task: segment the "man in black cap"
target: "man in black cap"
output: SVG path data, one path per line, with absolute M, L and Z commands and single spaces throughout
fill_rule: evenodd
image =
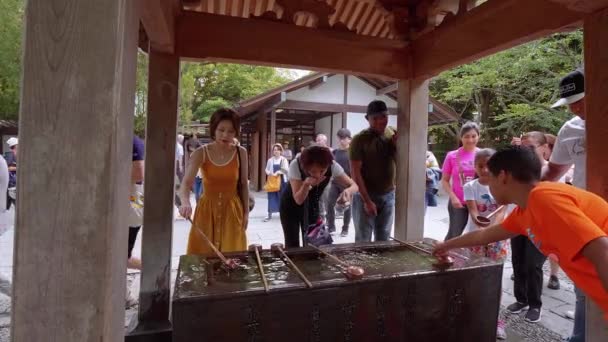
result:
M 341 193 L 344 191 L 344 187 L 332 180 L 327 201 L 327 223 L 329 231 L 332 232 L 336 232 L 335 221 L 336 211 L 343 211 L 343 224 L 341 234 L 342 237 L 346 237 L 348 234 L 349 225 L 351 220 L 351 210 L 349 205 L 341 203 L 336 207 L 336 202 Z M 338 147 L 332 151 L 336 162 L 342 167 L 347 175 L 351 178 L 349 154 L 349 149 L 352 138 L 351 137 L 351 132 L 346 128 L 340 128 L 336 134 L 339 142 Z
M 389 239 L 394 218 L 395 200 L 396 144 L 396 136 L 394 130 L 387 126 L 388 122 L 388 108 L 383 101 L 376 100 L 369 103 L 367 109 L 366 118 L 369 124 L 369 128 L 361 132 L 354 137 L 351 144 L 350 153 L 352 178 L 359 187 L 359 193 L 353 197 L 352 210 L 355 228 L 355 242 L 363 241 L 368 242 L 372 240 L 372 232 L 376 241 L 385 241 Z
M 552 108 L 567 105 L 569 109 L 575 116 L 564 124 L 559 131 L 548 165 L 543 168 L 542 180 L 557 181 L 574 165 L 574 171 L 572 185 L 582 189 L 586 189 L 586 156 L 585 133 L 585 92 L 584 69 L 577 69 L 564 77 L 559 83 L 560 99 L 553 104 Z M 584 294 L 576 288 L 577 299 L 575 308 L 573 333 L 569 340 L 573 342 L 585 340 L 585 312 L 586 300 Z

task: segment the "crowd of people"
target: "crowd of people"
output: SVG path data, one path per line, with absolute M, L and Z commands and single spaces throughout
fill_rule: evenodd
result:
M 570 313 L 574 319 L 574 329 L 569 341 L 585 341 L 585 295 L 589 296 L 608 315 L 608 253 L 608 204 L 602 198 L 584 190 L 586 186 L 585 117 L 584 80 L 584 70 L 576 70 L 563 78 L 560 84 L 561 99 L 555 103 L 554 107 L 567 105 L 575 116 L 563 125 L 556 137 L 540 132 L 529 132 L 512 139 L 513 147 L 494 153 L 486 163 L 487 170 L 478 170 L 478 182 L 485 183 L 496 205 L 508 205 L 505 210 L 511 213 L 503 220 L 496 220 L 490 223 L 473 222 L 480 228 L 463 235 L 451 235 L 436 246 L 435 254 L 441 255 L 454 248 L 468 247 L 488 249 L 491 244 L 510 242 L 512 252 L 514 291 L 516 301 L 506 308 L 507 312 L 516 313 L 526 310 L 525 319 L 529 322 L 541 321 L 543 271 L 542 266 L 548 257 L 552 265 L 548 287 L 552 289 L 560 288 L 557 272 L 560 266 L 576 286 L 577 300 L 574 313 Z M 461 216 L 451 213 L 450 218 L 459 223 L 449 226 L 457 228 L 461 225 Z M 502 330 L 498 337 L 507 337 Z M 474 209 L 476 205 L 468 205 L 468 210 Z M 480 155 L 484 150 L 478 150 L 475 155 Z M 482 181 L 485 172 L 489 177 Z M 463 187 L 472 187 L 471 182 Z M 453 197 L 451 206 L 457 201 Z
M 585 326 L 585 294 L 590 296 L 604 311 L 608 313 L 608 268 L 599 266 L 608 263 L 608 204 L 600 198 L 585 191 L 585 135 L 584 72 L 577 69 L 560 82 L 561 99 L 554 106 L 567 105 L 575 117 L 564 124 L 557 136 L 544 132 L 531 131 L 512 139 L 512 147 L 496 151 L 491 148 L 480 148 L 480 127 L 471 121 L 463 124 L 460 131 L 460 147 L 447 153 L 441 167 L 432 152 L 426 152 L 426 206 L 437 206 L 437 195 L 440 187 L 448 198 L 449 228 L 443 242 L 437 244 L 435 254 L 442 255 L 452 248 L 469 247 L 473 254 L 503 262 L 511 249 L 512 256 L 515 301 L 505 309 L 512 314 L 526 310 L 525 320 L 532 323 L 540 321 L 542 312 L 543 264 L 549 259 L 551 270 L 548 287 L 555 290 L 560 287 L 558 273 L 560 265 L 577 286 L 577 300 L 574 330 L 570 341 L 583 341 Z M 336 233 L 336 216 L 343 216 L 340 234 L 346 237 L 352 217 L 356 242 L 385 241 L 390 238 L 395 212 L 395 190 L 397 142 L 397 131 L 388 126 L 388 108 L 384 102 L 376 100 L 369 103 L 365 117 L 369 126 L 353 137 L 347 128 L 337 131 L 337 148 L 331 149 L 326 135 L 319 134 L 310 146 L 301 146 L 295 157 L 288 145 L 274 144 L 266 166 L 268 206 L 265 222 L 272 220 L 273 215 L 278 212 L 287 248 L 304 246 L 318 238 L 319 226 L 330 236 Z M 193 216 L 187 253 L 209 255 L 213 251 L 203 238 L 204 233 L 221 252 L 242 251 L 247 249 L 246 233 L 251 205 L 249 198 L 247 150 L 238 145 L 240 123 L 238 114 L 231 109 L 220 109 L 213 114 L 210 121 L 211 142 L 204 145 L 186 144 L 186 163 L 179 189 L 179 212 L 184 218 Z M 503 321 L 497 323 L 497 337 L 506 338 Z M 138 194 L 139 178 L 133 175 L 133 194 Z M 193 213 L 190 192 L 195 191 L 197 203 Z M 132 233 L 137 236 L 138 226 L 131 226 Z M 136 155 L 134 139 L 134 164 Z

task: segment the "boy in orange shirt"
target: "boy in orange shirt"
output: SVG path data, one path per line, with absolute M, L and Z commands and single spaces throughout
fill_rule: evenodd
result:
M 534 151 L 526 147 L 514 146 L 494 154 L 487 163 L 490 173 L 489 188 L 498 204 L 516 203 L 518 206 L 507 219 L 500 224 L 472 232 L 462 236 L 436 245 L 434 255 L 445 255 L 449 249 L 485 245 L 489 243 L 504 240 L 520 234 L 527 236 L 543 254 L 557 260 L 563 270 L 583 292 L 593 299 L 604 312 L 606 319 L 608 315 L 608 203 L 597 195 L 565 184 L 549 182 L 540 182 L 541 163 Z

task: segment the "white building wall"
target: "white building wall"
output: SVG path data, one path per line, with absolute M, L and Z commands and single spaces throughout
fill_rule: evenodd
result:
M 350 113 L 349 111 L 347 119 L 347 127 L 351 132 L 352 136 L 356 135 L 363 130 L 369 127 L 369 123 L 365 118 L 365 113 Z M 397 128 L 397 115 L 388 115 L 388 125 Z
M 329 138 L 331 134 L 331 117 L 328 116 L 321 119 L 315 121 L 315 135 L 320 134 L 324 134 L 328 137 L 328 141 L 329 143 Z
M 385 102 L 388 107 L 394 108 L 398 107 L 396 101 L 384 95 L 380 96 L 376 96 L 376 89 L 355 76 L 348 76 L 348 96 L 347 100 L 348 104 L 355 105 L 362 105 L 367 106 L 371 101 L 376 100 L 381 100 Z
M 348 114 L 347 112 L 347 128 L 351 131 L 351 135 L 353 136 L 357 134 L 361 131 L 370 126 L 365 118 L 365 114 L 363 113 L 353 113 L 349 112 Z
M 342 113 L 338 113 L 333 115 L 333 127 L 332 138 L 330 139 L 331 143 L 331 147 L 336 148 L 338 145 L 338 140 L 336 135 L 338 131 L 342 126 Z
M 336 75 L 329 77 L 326 82 L 311 90 L 308 86 L 303 87 L 287 94 L 287 99 L 301 101 L 326 103 L 341 104 L 344 102 L 344 79 L 343 75 Z
M 315 135 L 320 133 L 325 134 L 328 138 L 328 142 L 332 148 L 336 148 L 338 144 L 337 137 L 336 135 L 338 131 L 342 126 L 342 113 L 335 113 L 332 118 L 329 116 L 315 121 Z M 331 125 L 331 121 L 329 121 L 333 119 L 333 128 Z
M 312 102 L 330 103 L 343 104 L 344 75 L 333 75 L 327 79 L 325 83 L 311 90 L 308 86 L 287 94 L 287 99 L 292 100 Z M 353 105 L 367 106 L 368 103 L 374 100 L 382 100 L 391 108 L 397 108 L 396 101 L 386 96 L 376 96 L 376 89 L 355 76 L 348 76 L 348 104 Z M 333 115 L 333 132 L 331 124 L 332 117 L 326 117 L 315 121 L 315 134 L 324 133 L 327 137 L 333 148 L 338 146 L 336 135 L 337 131 L 342 127 L 342 117 L 340 112 Z M 347 115 L 347 126 L 353 136 L 369 126 L 364 113 L 357 113 L 349 112 Z M 397 127 L 397 115 L 389 115 L 389 126 Z

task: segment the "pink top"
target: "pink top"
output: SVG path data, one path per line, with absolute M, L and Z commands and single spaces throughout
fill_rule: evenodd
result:
M 455 194 L 462 204 L 465 204 L 463 192 L 463 185 L 460 174 L 462 174 L 462 178 L 465 184 L 475 178 L 474 159 L 477 149 L 473 151 L 466 151 L 461 148 L 457 150 L 448 152 L 445 158 L 442 173 L 448 175 L 451 180 L 452 189 Z M 460 162 L 460 168 L 458 165 Z

